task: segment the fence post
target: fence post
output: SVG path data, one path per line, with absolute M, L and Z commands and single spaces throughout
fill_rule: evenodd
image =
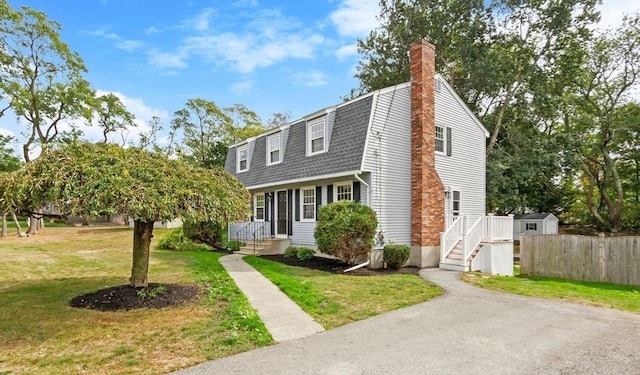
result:
M 494 242 L 494 215 L 493 213 L 489 213 L 487 216 L 488 222 L 488 233 L 489 231 L 488 241 L 492 243 Z
M 604 246 L 605 236 L 603 232 L 599 233 L 598 241 L 599 261 L 599 281 L 605 281 L 606 273 L 606 267 L 604 250 Z

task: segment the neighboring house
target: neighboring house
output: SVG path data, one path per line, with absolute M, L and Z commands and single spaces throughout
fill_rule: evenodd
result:
M 386 241 L 412 245 L 410 264 L 420 267 L 435 266 L 448 257 L 450 250 L 440 246 L 442 233 L 465 214 L 475 219 L 463 221 L 470 226 L 485 215 L 485 145 L 488 132 L 443 78 L 434 74 L 435 51 L 429 43 L 420 42 L 412 45 L 410 53 L 412 81 L 376 91 L 313 113 L 291 123 L 229 147 L 225 169 L 245 184 L 253 197 L 253 216 L 251 222 L 230 224 L 228 237 L 245 240 L 258 237 L 286 238 L 294 245 L 315 246 L 314 231 L 319 206 L 344 199 L 362 202 L 376 210 L 379 227 Z M 461 232 L 453 235 L 459 245 L 462 241 Z M 505 237 L 511 238 L 511 220 Z
M 526 235 L 531 234 L 558 234 L 558 218 L 554 215 L 550 213 L 531 213 L 533 214 L 515 215 L 513 222 L 513 238 L 518 240 L 520 232 Z

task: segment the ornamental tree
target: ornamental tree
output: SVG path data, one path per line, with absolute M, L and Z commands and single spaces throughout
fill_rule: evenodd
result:
M 133 257 L 130 283 L 132 287 L 146 287 L 149 261 L 149 251 L 154 222 L 174 220 L 179 217 L 192 221 L 209 221 L 222 224 L 232 220 L 244 219 L 249 211 L 250 195 L 242 184 L 231 175 L 220 169 L 205 169 L 188 166 L 178 161 L 169 159 L 164 156 L 137 148 L 123 148 L 113 144 L 76 142 L 57 149 L 45 150 L 39 158 L 26 165 L 14 175 L 12 188 L 14 203 L 29 207 L 40 207 L 48 203 L 54 203 L 60 211 L 70 215 L 94 215 L 120 213 L 134 220 Z

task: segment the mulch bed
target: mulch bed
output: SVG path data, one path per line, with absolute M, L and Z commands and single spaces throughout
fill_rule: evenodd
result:
M 99 290 L 95 292 L 78 296 L 72 299 L 69 304 L 71 307 L 84 308 L 103 311 L 119 311 L 146 308 L 161 308 L 178 305 L 197 300 L 199 291 L 197 286 L 192 284 L 179 285 L 177 284 L 165 284 L 149 283 L 147 288 L 134 288 L 129 285 L 122 285 Z
M 321 257 L 314 257 L 310 259 L 301 261 L 294 257 L 286 257 L 282 255 L 263 255 L 262 258 L 283 263 L 288 265 L 302 267 L 338 274 L 361 276 L 370 276 L 396 274 L 412 274 L 416 275 L 419 273 L 419 269 L 415 267 L 404 267 L 399 270 L 389 269 L 391 268 L 373 269 L 365 267 L 345 273 L 344 271 L 352 266 L 338 260 Z

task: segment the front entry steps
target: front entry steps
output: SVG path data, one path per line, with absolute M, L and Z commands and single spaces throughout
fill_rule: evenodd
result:
M 286 248 L 290 246 L 290 239 L 282 238 L 269 238 L 262 240 L 250 240 L 245 242 L 241 245 L 239 250 L 233 253 L 239 254 L 246 255 L 265 255 L 282 254 Z

